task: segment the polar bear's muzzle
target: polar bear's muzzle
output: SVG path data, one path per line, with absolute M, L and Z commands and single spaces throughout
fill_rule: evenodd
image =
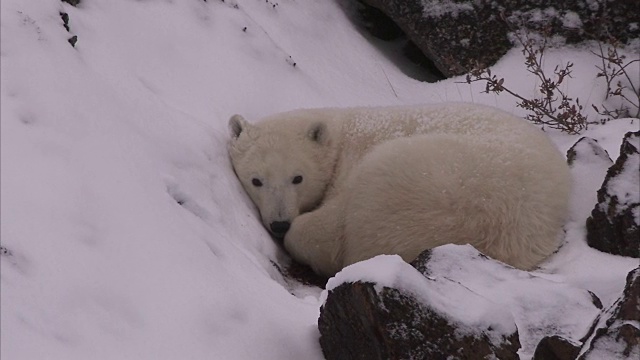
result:
M 289 229 L 291 224 L 289 221 L 274 221 L 269 224 L 269 228 L 273 235 L 282 240 Z

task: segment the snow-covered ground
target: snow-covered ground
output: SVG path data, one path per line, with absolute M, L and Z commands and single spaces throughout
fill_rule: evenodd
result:
M 291 287 L 271 264 L 285 259 L 261 225 L 256 212 L 234 175 L 226 154 L 228 116 L 239 112 L 253 122 L 266 114 L 303 107 L 411 104 L 450 101 L 467 101 L 488 104 L 522 115 L 509 95 L 480 94 L 483 84 L 464 85 L 461 78 L 426 84 L 409 78 L 391 62 L 348 20 L 337 1 L 293 0 L 85 0 L 76 8 L 57 0 L 2 0 L 0 29 L 1 91 L 1 245 L 8 252 L 1 257 L 1 359 L 322 359 L 316 324 L 322 297 L 319 289 Z M 584 191 L 575 196 L 565 244 L 536 274 L 553 281 L 594 291 L 607 307 L 621 294 L 626 273 L 637 265 L 637 260 L 600 253 L 586 246 L 584 221 L 594 204 L 604 170 L 596 166 L 593 170 L 577 169 L 577 186 Z M 565 48 L 547 53 L 546 64 L 551 70 L 559 62 L 574 61 L 573 77 L 567 84 L 569 93 L 579 98 L 594 119 L 590 103 L 601 104 L 605 91 L 603 80 L 595 78 L 597 59 L 586 50 Z M 536 94 L 535 79 L 523 69 L 521 54 L 515 49 L 493 68 L 519 93 Z M 583 134 L 597 139 L 615 161 L 623 133 L 640 128 L 637 120 L 620 120 L 592 127 Z M 565 151 L 580 137 L 550 132 L 560 150 Z M 70 32 L 65 29 L 59 12 L 68 12 Z M 79 38 L 75 48 L 66 40 L 74 34 Z

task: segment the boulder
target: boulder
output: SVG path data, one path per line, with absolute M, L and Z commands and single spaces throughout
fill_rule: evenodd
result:
M 598 202 L 586 222 L 587 230 L 587 241 L 590 246 L 601 251 L 613 254 L 639 258 L 640 254 L 640 131 L 627 133 L 624 138 L 620 150 L 620 154 L 617 160 L 609 169 L 602 185 L 597 194 Z
M 520 346 L 517 329 L 510 314 L 495 304 L 450 280 L 426 278 L 396 256 L 382 256 L 352 266 L 341 274 L 344 279 L 337 282 L 334 277 L 328 285 L 329 293 L 321 310 L 318 326 L 321 334 L 320 343 L 326 359 L 495 359 L 518 359 L 517 352 Z M 348 274 L 358 273 L 362 267 L 390 271 L 380 278 L 360 281 Z
M 327 359 L 438 358 L 479 358 L 495 356 L 500 359 L 513 358 L 516 351 L 525 358 L 533 356 L 536 346 L 544 336 L 557 335 L 575 343 L 586 333 L 599 313 L 599 300 L 588 291 L 533 275 L 488 258 L 469 245 L 445 245 L 424 252 L 409 266 L 396 256 L 381 256 L 349 266 L 329 281 L 318 324 L 321 334 L 320 343 Z
M 613 163 L 607 151 L 599 145 L 597 140 L 587 137 L 581 137 L 567 152 L 566 154 L 568 165 L 572 167 L 580 163 L 601 164 L 606 164 L 607 168 L 611 166 Z
M 547 336 L 542 339 L 536 348 L 533 358 L 533 360 L 574 360 L 578 357 L 580 350 L 580 344 L 556 335 L 551 336 Z
M 536 349 L 533 360 L 568 360 L 635 359 L 640 358 L 640 266 L 627 275 L 625 288 L 621 297 L 609 308 L 600 313 L 587 333 L 579 342 L 572 341 L 560 336 L 555 335 L 546 337 L 541 340 Z
M 608 40 L 611 36 L 623 42 L 640 37 L 640 27 L 627 25 L 640 22 L 637 5 L 634 1 L 620 0 L 590 1 L 586 0 L 555 1 L 551 0 L 498 0 L 494 1 L 440 0 L 361 0 L 366 4 L 380 10 L 395 22 L 407 36 L 435 65 L 447 77 L 465 74 L 479 64 L 486 66 L 492 65 L 506 53 L 513 45 L 509 38 L 509 33 L 519 29 L 542 32 L 550 36 L 561 36 L 569 43 L 575 43 L 587 40 Z
M 640 266 L 628 274 L 625 288 L 621 297 L 607 310 L 596 321 L 589 337 L 585 342 L 579 359 L 583 360 L 610 359 L 640 359 Z
M 608 152 L 600 146 L 597 140 L 587 137 L 581 137 L 567 152 L 567 161 L 574 179 L 576 179 L 573 186 L 570 207 L 571 220 L 577 223 L 584 224 L 586 220 L 591 214 L 591 210 L 598 201 L 597 196 L 597 190 L 600 188 L 608 170 L 613 164 Z
M 469 245 L 450 245 L 441 246 L 424 252 L 411 263 L 423 274 L 434 277 L 443 277 L 461 284 L 475 293 L 492 301 L 511 313 L 516 321 L 522 348 L 518 353 L 524 358 L 532 357 L 541 338 L 552 335 L 562 336 L 572 342 L 578 342 L 592 325 L 593 321 L 599 314 L 602 306 L 596 295 L 586 290 L 565 283 L 549 280 L 533 273 L 517 269 L 487 257 Z

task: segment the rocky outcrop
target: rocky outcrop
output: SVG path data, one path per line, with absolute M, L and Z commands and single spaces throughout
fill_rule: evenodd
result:
M 548 336 L 541 340 L 536 350 L 533 360 L 576 360 L 625 359 L 636 359 L 640 357 L 640 266 L 629 273 L 626 280 L 626 285 L 622 295 L 612 306 L 597 317 L 586 336 L 577 343 L 560 336 Z
M 546 335 L 556 335 L 570 339 L 582 338 L 600 312 L 598 299 L 585 290 L 535 276 L 488 258 L 469 245 L 445 245 L 422 253 L 410 266 L 396 256 L 377 257 L 348 267 L 330 280 L 327 286 L 328 293 L 318 323 L 321 335 L 320 342 L 327 359 L 438 358 L 475 359 L 494 355 L 501 359 L 511 357 L 517 350 L 520 356 L 532 356 L 538 343 Z M 454 337 L 450 334 L 463 334 L 467 337 Z
M 318 324 L 321 335 L 320 342 L 326 359 L 447 359 L 518 359 L 517 351 L 520 347 L 516 326 L 512 326 L 513 332 L 503 333 L 492 328 L 478 326 L 443 309 L 439 306 L 422 300 L 408 292 L 384 286 L 380 288 L 375 284 L 368 282 L 342 283 L 330 292 L 326 302 L 322 308 Z M 443 287 L 461 287 L 457 283 L 442 281 Z M 475 294 L 467 290 L 467 297 L 478 298 Z
M 601 251 L 613 254 L 640 258 L 640 131 L 627 133 L 624 138 L 618 159 L 609 169 L 601 188 L 597 193 L 598 202 L 587 220 L 587 241 L 590 246 Z
M 606 164 L 608 168 L 613 163 L 607 151 L 598 144 L 597 140 L 587 137 L 581 137 L 567 152 L 567 159 L 568 165 L 573 166 L 580 162 L 597 163 Z
M 509 38 L 509 33 L 520 28 L 561 36 L 571 43 L 594 39 L 605 40 L 612 36 L 623 42 L 640 37 L 640 27 L 627 25 L 640 22 L 640 16 L 635 2 L 623 0 L 607 0 L 601 1 L 573 0 L 560 2 L 549 0 L 508 0 L 486 1 L 451 0 L 361 0 L 365 4 L 379 9 L 396 23 L 408 37 L 435 65 L 446 77 L 464 74 L 475 67 L 478 63 L 484 66 L 491 66 L 506 53 L 513 45 Z
M 585 360 L 610 358 L 625 359 L 637 359 L 640 355 L 640 266 L 629 273 L 626 280 L 626 285 L 623 294 L 612 307 L 603 313 L 595 324 L 591 337 L 585 342 L 580 359 Z
M 545 337 L 541 340 L 536 349 L 532 360 L 575 360 L 579 354 L 580 350 L 580 344 L 574 342 L 559 336 L 555 335 Z

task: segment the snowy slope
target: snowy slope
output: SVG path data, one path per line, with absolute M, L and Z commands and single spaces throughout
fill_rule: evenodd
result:
M 1 359 L 321 359 L 316 322 L 320 304 L 320 290 L 290 289 L 271 263 L 285 258 L 259 224 L 257 214 L 233 174 L 226 155 L 227 118 L 239 112 L 252 121 L 270 113 L 303 107 L 406 104 L 459 100 L 486 103 L 519 113 L 512 99 L 480 94 L 481 83 L 471 87 L 454 79 L 428 85 L 406 77 L 354 28 L 335 1 L 285 0 L 274 2 L 259 0 L 84 0 L 77 9 L 57 0 L 2 0 L 0 29 L 1 91 L 1 243 L 9 253 L 1 256 Z M 539 272 L 546 277 L 591 289 L 607 304 L 615 300 L 634 261 L 599 253 L 584 244 L 584 216 L 595 201 L 582 201 L 580 218 L 569 224 L 568 244 Z M 593 79 L 595 59 L 585 57 L 584 49 L 553 53 L 548 61 L 584 58 L 574 68 L 580 79 L 570 83 L 582 100 L 600 102 L 605 89 Z M 638 128 L 638 122 L 622 121 L 591 129 L 587 135 L 600 139 L 614 160 L 624 132 Z M 520 66 L 519 52 L 514 51 L 494 68 L 516 79 L 518 90 L 533 93 L 535 83 Z M 564 152 L 578 137 L 554 133 L 553 138 Z M 65 30 L 59 12 L 69 13 L 70 33 Z M 75 49 L 66 41 L 72 34 L 79 36 Z

